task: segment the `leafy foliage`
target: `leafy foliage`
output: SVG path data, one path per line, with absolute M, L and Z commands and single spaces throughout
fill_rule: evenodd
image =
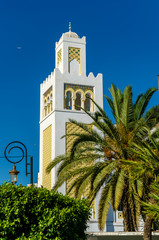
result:
M 153 194 L 152 192 L 151 194 L 151 198 L 154 199 L 153 203 L 150 203 L 142 202 L 143 208 L 144 206 L 145 213 L 151 216 L 151 218 L 158 221 L 159 219 L 159 188 L 158 184 L 154 184 L 152 187 Z
M 151 235 L 152 223 L 154 228 L 158 228 L 159 210 L 159 190 L 158 186 L 159 182 L 159 131 L 154 128 L 149 137 L 145 139 L 141 142 L 137 144 L 133 143 L 131 150 L 135 156 L 133 161 L 128 160 L 123 162 L 127 168 L 128 169 L 133 173 L 133 178 L 138 179 L 140 179 L 143 183 L 143 189 L 142 194 L 140 194 L 136 195 L 136 196 L 141 204 L 142 208 L 141 212 L 144 220 L 144 239 L 150 239 Z M 155 223 L 154 220 L 158 220 Z
M 46 239 L 65 240 L 83 240 L 87 238 L 84 232 L 86 229 L 86 223 L 89 217 L 89 208 L 87 204 L 86 200 L 71 199 L 67 196 L 64 196 L 56 192 L 47 190 L 48 189 L 20 186 L 15 186 L 9 183 L 7 183 L 0 186 L 0 239 L 8 240 L 13 239 L 21 240 L 25 239 L 29 239 L 33 240 L 35 239 L 42 240 Z

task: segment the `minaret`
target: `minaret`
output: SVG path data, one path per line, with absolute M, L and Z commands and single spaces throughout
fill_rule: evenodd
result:
M 88 97 L 92 98 L 103 108 L 103 91 L 102 74 L 98 74 L 95 78 L 92 72 L 86 77 L 86 37 L 81 38 L 75 33 L 71 31 L 71 24 L 69 24 L 69 32 L 63 33 L 58 42 L 56 42 L 55 52 L 56 68 L 41 85 L 40 96 L 40 168 L 38 184 L 51 189 L 55 183 L 56 179 L 56 167 L 50 175 L 46 175 L 45 170 L 50 161 L 59 155 L 63 154 L 68 150 L 67 148 L 69 140 L 60 138 L 66 134 L 69 120 L 71 118 L 88 124 L 90 121 L 89 117 L 78 107 L 79 105 L 91 112 L 95 110 L 93 104 Z
M 50 174 L 46 174 L 46 168 L 51 161 L 56 157 L 70 151 L 74 138 L 69 136 L 61 139 L 63 135 L 79 131 L 79 128 L 70 123 L 68 119 L 73 119 L 90 125 L 91 120 L 86 113 L 77 106 L 81 106 L 88 111 L 94 112 L 95 108 L 94 104 L 90 100 L 89 96 L 96 101 L 99 106 L 103 107 L 103 83 L 102 74 L 99 74 L 95 77 L 92 72 L 86 77 L 86 37 L 81 38 L 75 33 L 71 31 L 71 23 L 69 26 L 69 32 L 63 33 L 58 42 L 56 42 L 55 51 L 55 58 L 56 66 L 54 70 L 41 85 L 40 90 L 40 167 L 38 177 L 38 186 L 42 186 L 51 189 L 55 184 L 57 177 L 57 166 L 53 169 Z M 65 184 L 58 190 L 65 195 L 66 192 L 67 184 Z M 93 217 L 95 219 L 96 206 L 94 204 Z

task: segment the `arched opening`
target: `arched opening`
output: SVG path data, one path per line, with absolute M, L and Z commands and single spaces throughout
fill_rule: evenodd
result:
M 90 111 L 91 104 L 90 100 L 90 96 L 91 97 L 89 93 L 87 93 L 85 97 L 84 105 L 84 109 L 87 111 Z
M 47 102 L 45 98 L 44 105 L 44 118 L 47 114 Z
M 50 114 L 50 98 L 48 96 L 47 101 L 48 114 L 49 112 Z
M 75 73 L 79 74 L 80 66 L 79 62 L 75 59 L 73 59 L 69 64 L 69 70 L 70 74 Z
M 52 101 L 52 92 L 50 96 L 50 101 Z
M 66 95 L 66 109 L 72 109 L 72 92 L 70 91 L 68 91 Z
M 47 107 L 47 103 L 46 98 L 44 102 L 44 107 Z
M 81 105 L 81 93 L 79 92 L 76 93 L 75 107 L 76 110 L 81 110 L 81 107 L 80 109 Z

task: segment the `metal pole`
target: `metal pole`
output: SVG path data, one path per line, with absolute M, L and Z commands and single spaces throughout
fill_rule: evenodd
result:
M 31 185 L 33 185 L 33 156 L 30 156 L 30 170 L 31 178 L 30 176 Z

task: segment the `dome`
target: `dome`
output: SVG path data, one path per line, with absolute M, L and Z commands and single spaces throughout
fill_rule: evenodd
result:
M 63 35 L 67 37 L 78 38 L 80 37 L 74 32 L 70 31 L 63 34 Z

